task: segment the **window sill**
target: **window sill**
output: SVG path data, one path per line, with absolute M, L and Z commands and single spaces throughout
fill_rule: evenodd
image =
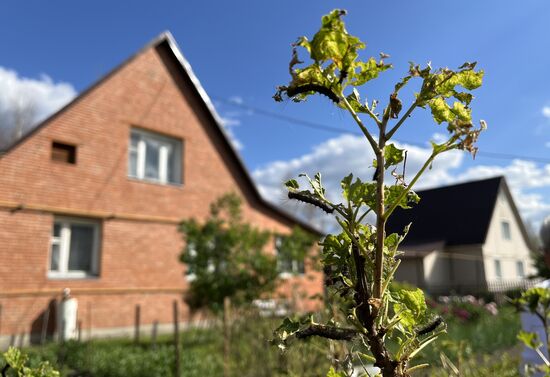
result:
M 305 275 L 305 273 L 298 273 L 284 272 L 280 272 L 278 276 L 279 278 L 284 280 L 288 280 L 292 278 L 303 278 Z
M 47 277 L 48 279 L 53 280 L 99 280 L 99 275 L 94 274 L 78 273 L 64 273 L 48 272 Z
M 154 180 L 137 178 L 137 177 L 128 176 L 128 180 L 133 182 L 140 183 L 150 184 L 152 185 L 168 187 L 181 188 L 179 189 L 183 188 L 183 183 L 173 183 L 169 182 L 163 183 L 159 181 Z

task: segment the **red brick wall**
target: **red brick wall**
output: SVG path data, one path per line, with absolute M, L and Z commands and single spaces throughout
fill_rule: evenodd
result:
M 161 44 L 138 55 L 0 159 L 0 207 L 6 203 L 47 206 L 51 210 L 37 211 L 0 209 L 0 302 L 2 309 L 0 320 L 0 334 L 30 331 L 33 322 L 45 308 L 51 296 L 14 297 L 6 294 L 16 291 L 60 290 L 65 287 L 76 289 L 100 289 L 102 295 L 76 294 L 83 316 L 89 302 L 97 310 L 93 317 L 93 327 L 118 327 L 132 325 L 134 305 L 141 302 L 143 321 L 170 321 L 170 301 L 182 295 L 176 293 L 104 294 L 110 290 L 124 288 L 185 288 L 184 267 L 177 259 L 183 243 L 174 223 L 124 220 L 119 215 L 163 216 L 174 219 L 203 218 L 208 214 L 209 203 L 228 191 L 235 191 L 244 198 L 244 213 L 247 220 L 264 229 L 285 233 L 289 231 L 292 224 L 263 205 L 256 199 L 219 133 L 214 128 L 208 114 L 175 63 L 165 45 Z M 99 278 L 54 280 L 47 278 L 50 236 L 56 208 L 86 213 L 111 212 L 115 217 L 101 220 L 102 235 Z M 182 139 L 184 143 L 184 183 L 180 186 L 155 184 L 129 179 L 127 173 L 129 135 L 132 125 Z M 51 144 L 54 140 L 77 145 L 77 165 L 71 165 L 51 161 Z M 312 279 L 298 278 L 309 295 L 322 291 L 321 275 L 317 272 Z M 280 290 L 288 291 L 288 281 Z

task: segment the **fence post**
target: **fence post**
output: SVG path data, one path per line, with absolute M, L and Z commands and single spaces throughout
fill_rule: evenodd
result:
M 175 377 L 181 377 L 181 354 L 180 350 L 179 327 L 179 308 L 177 300 L 174 300 L 173 303 L 174 330 L 174 336 L 175 358 Z
M 151 346 L 153 349 L 156 348 L 157 337 L 158 329 L 158 322 L 156 319 L 153 323 L 152 329 L 151 340 Z
M 2 332 L 2 316 L 3 312 L 2 314 L 3 308 L 2 303 L 0 303 L 0 335 Z
M 223 353 L 224 351 L 223 369 L 223 373 L 224 377 L 229 377 L 230 371 L 230 340 L 231 336 L 230 331 L 231 302 L 229 297 L 224 297 L 223 306 L 224 304 L 223 317 L 223 326 L 224 346 Z
M 92 306 L 90 301 L 89 300 L 87 304 L 88 314 L 88 341 L 91 341 L 92 337 Z
M 135 327 L 134 342 L 137 344 L 139 344 L 140 340 L 140 325 L 141 309 L 139 304 L 137 304 L 135 308 Z

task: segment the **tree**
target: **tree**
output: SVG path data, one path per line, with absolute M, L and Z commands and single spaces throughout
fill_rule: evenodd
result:
M 438 155 L 454 149 L 466 150 L 475 155 L 475 143 L 485 124 L 482 120 L 480 128 L 473 127 L 470 104 L 474 96 L 468 92 L 482 85 L 483 71 L 475 71 L 476 63 L 465 63 L 455 71 L 447 68 L 433 70 L 429 64 L 425 68 L 411 62 L 409 72 L 394 87 L 380 115 L 377 111 L 378 101 L 369 102 L 362 100 L 358 89 L 392 66 L 384 61 L 389 57 L 382 53 L 380 59 L 370 58 L 365 61 L 359 59 L 359 50 L 364 49 L 366 44 L 348 33 L 342 20 L 345 11 L 335 10 L 323 17 L 321 27 L 311 40 L 303 36 L 294 44 L 289 69 L 291 80 L 288 85 L 278 87 L 274 100 L 279 101 L 289 99 L 295 102 L 302 102 L 312 95 L 322 95 L 349 113 L 364 135 L 376 158 L 371 164 L 377 169 L 373 181 L 363 181 L 350 174 L 341 181 L 343 203 L 333 202 L 323 186 L 320 172 L 312 178 L 304 174 L 299 175 L 307 181 L 307 188 L 302 188 L 297 180 L 291 179 L 286 182 L 289 198 L 310 204 L 335 217 L 341 229 L 340 234 L 328 234 L 323 241 L 322 261 L 329 285 L 329 294 L 339 297 L 338 309 L 342 312 L 343 321 L 330 320 L 326 323 L 316 323 L 313 316 L 297 321 L 287 318 L 276 331 L 280 347 L 284 349 L 291 340 L 317 336 L 340 341 L 357 341 L 366 348 L 349 357 L 369 360 L 382 370 L 382 376 L 406 376 L 425 365 L 410 366 L 411 360 L 426 346 L 437 338 L 446 328 L 441 319 L 429 314 L 421 289 L 391 291 L 387 289 L 400 263 L 398 249 L 408 230 L 404 229 L 402 234 L 385 235 L 385 224 L 396 207 L 407 209 L 421 200 L 412 188 Z M 406 152 L 389 141 L 417 108 L 429 108 L 436 124 L 447 123 L 448 139 L 441 143 L 432 142 L 432 154 L 408 183 L 398 169 L 403 166 Z M 400 91 L 412 80 L 420 80 L 420 89 L 407 109 L 402 114 L 402 102 L 399 98 Z M 349 358 L 339 366 L 340 371 L 330 370 L 329 376 L 351 375 Z M 305 66 L 298 56 L 298 48 L 304 49 L 312 62 Z M 364 221 L 370 212 L 375 213 L 376 225 L 370 225 Z M 395 180 L 393 185 L 385 184 L 386 173 L 391 173 Z M 395 350 L 390 347 L 391 342 L 399 345 Z
M 37 107 L 35 102 L 31 99 L 24 96 L 20 93 L 15 92 L 8 100 L 7 109 L 3 111 L 0 111 L 0 149 L 1 149 L 22 138 L 25 133 L 31 129 L 36 120 L 37 112 Z
M 186 299 L 191 308 L 207 308 L 216 313 L 223 311 L 223 304 L 226 297 L 230 298 L 234 305 L 250 302 L 254 299 L 260 297 L 262 293 L 269 292 L 274 289 L 277 276 L 276 257 L 265 252 L 266 245 L 270 238 L 270 232 L 262 231 L 244 222 L 241 213 L 241 199 L 235 194 L 226 194 L 210 205 L 210 217 L 202 225 L 194 219 L 183 221 L 179 227 L 184 236 L 186 244 L 180 258 L 188 267 L 188 272 L 193 276 Z

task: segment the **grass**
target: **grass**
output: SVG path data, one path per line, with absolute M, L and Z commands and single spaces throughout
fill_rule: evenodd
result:
M 484 354 L 491 354 L 499 350 L 508 349 L 513 347 L 518 344 L 516 337 L 521 327 L 520 324 L 519 314 L 512 308 L 508 306 L 503 306 L 497 316 L 488 315 L 484 315 L 474 321 L 466 322 L 450 319 L 448 322 L 447 334 L 442 336 L 431 346 L 427 347 L 422 356 L 422 361 L 433 363 L 439 361 L 439 353 L 443 352 L 451 358 L 458 358 L 457 354 L 458 350 L 456 346 L 461 342 L 466 343 L 473 354 L 479 355 Z
M 154 347 L 147 338 L 137 345 L 130 339 L 96 340 L 85 343 L 69 342 L 61 345 L 55 343 L 26 350 L 34 361 L 49 360 L 60 370 L 63 376 L 122 377 L 158 377 L 174 376 L 175 355 L 171 337 L 165 336 L 160 338 Z M 504 307 L 497 316 L 484 315 L 474 321 L 466 322 L 450 319 L 447 334 L 426 350 L 413 364 L 428 362 L 435 368 L 423 375 L 451 375 L 441 371 L 440 352 L 444 352 L 454 364 L 462 357 L 463 376 L 488 376 L 493 375 L 516 376 L 518 360 L 511 357 L 502 357 L 503 353 L 517 344 L 516 335 L 519 330 L 519 316 L 510 308 Z M 306 342 L 295 342 L 284 355 L 267 341 L 280 321 L 257 318 L 248 318 L 235 323 L 232 329 L 230 364 L 231 375 L 242 377 L 296 376 L 311 377 L 324 376 L 331 365 L 329 355 L 330 343 L 319 338 Z M 205 329 L 190 329 L 181 334 L 181 355 L 182 375 L 188 377 L 223 376 L 223 338 L 219 327 Z

